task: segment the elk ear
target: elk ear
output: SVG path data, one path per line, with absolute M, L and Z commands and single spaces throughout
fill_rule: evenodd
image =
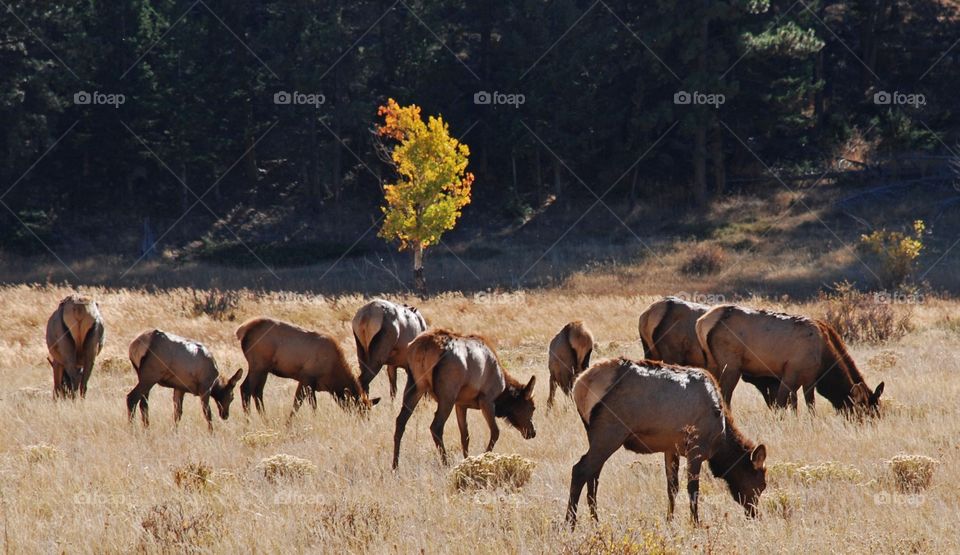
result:
M 527 384 L 523 390 L 524 397 L 528 399 L 532 398 L 536 379 L 536 376 L 532 376 Z
M 876 388 L 872 395 L 871 394 L 870 401 L 872 405 L 878 403 L 880 397 L 884 390 L 884 382 L 881 382 Z
M 763 468 L 767 454 L 766 450 L 765 445 L 759 443 L 751 453 L 750 457 L 753 464 L 754 468 L 758 470 Z
M 243 374 L 242 367 L 227 381 L 227 387 L 234 387 L 239 381 Z
M 850 399 L 856 404 L 864 404 L 868 403 L 871 395 L 869 388 L 862 382 L 858 382 L 852 387 L 849 395 Z

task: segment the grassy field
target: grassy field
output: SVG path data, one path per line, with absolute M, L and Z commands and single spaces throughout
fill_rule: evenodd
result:
M 266 385 L 267 419 L 243 415 L 238 398 L 227 422 L 216 420 L 213 434 L 207 432 L 196 398 L 188 397 L 181 426 L 173 427 L 171 391 L 157 387 L 151 396 L 151 429 L 126 422 L 125 396 L 135 382 L 126 347 L 141 330 L 154 326 L 202 341 L 215 353 L 223 374 L 245 365 L 233 331 L 244 318 L 266 314 L 338 336 L 355 365 L 349 321 L 364 299 L 359 296 L 327 298 L 294 294 L 241 292 L 231 320 L 217 320 L 193 310 L 195 294 L 182 288 L 158 291 L 82 288 L 99 300 L 108 336 L 85 401 L 53 402 L 44 339 L 45 321 L 69 288 L 17 285 L 0 288 L 0 304 L 8 314 L 0 332 L 0 539 L 6 552 L 256 551 L 393 552 L 749 552 L 958 552 L 960 427 L 960 355 L 960 302 L 930 297 L 913 309 L 913 331 L 902 339 L 880 345 L 854 344 L 851 350 L 871 386 L 886 381 L 885 417 L 874 423 L 847 422 L 818 397 L 818 413 L 780 414 L 769 411 L 753 389 L 741 385 L 734 397 L 735 420 L 748 437 L 768 445 L 768 483 L 759 520 L 748 520 L 720 481 L 704 479 L 700 529 L 691 525 L 682 486 L 676 519 L 666 522 L 666 489 L 661 455 L 637 456 L 621 451 L 606 464 L 599 487 L 600 525 L 585 519 L 574 533 L 562 525 L 571 467 L 587 448 L 585 434 L 571 401 L 565 398 L 551 411 L 546 410 L 548 341 L 567 320 L 583 318 L 598 338 L 598 357 L 641 354 L 636 327 L 637 315 L 655 296 L 631 296 L 627 287 L 614 287 L 617 276 L 581 276 L 577 287 L 482 295 L 445 294 L 417 304 L 432 324 L 485 334 L 495 342 L 506 368 L 521 380 L 537 375 L 537 437 L 527 442 L 505 424 L 496 451 L 520 455 L 537 463 L 530 482 L 521 491 L 456 492 L 451 486 L 450 469 L 441 466 L 427 430 L 435 405 L 423 401 L 408 425 L 398 474 L 390 471 L 393 425 L 400 403 L 388 400 L 385 375 L 373 382 L 374 394 L 385 398 L 365 419 L 341 410 L 324 394 L 316 413 L 306 407 L 287 425 L 295 384 L 272 377 Z M 920 491 L 901 490 L 888 461 L 900 453 L 937 459 L 931 485 Z M 258 463 L 279 453 L 305 459 L 301 476 L 267 478 Z M 823 312 L 821 304 L 754 300 L 753 304 L 813 315 Z M 488 438 L 480 413 L 471 411 L 472 451 L 477 454 Z M 455 417 L 447 425 L 446 442 L 455 462 L 460 459 Z

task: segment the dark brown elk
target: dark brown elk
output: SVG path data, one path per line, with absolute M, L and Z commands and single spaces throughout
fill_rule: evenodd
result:
M 438 406 L 430 429 L 443 463 L 447 464 L 447 456 L 442 437 L 444 425 L 452 410 L 456 408 L 463 455 L 468 456 L 469 435 L 467 427 L 466 412 L 469 408 L 480 409 L 490 430 L 490 439 L 486 450 L 491 452 L 500 435 L 496 417 L 502 418 L 519 430 L 525 439 L 533 439 L 536 434 L 533 422 L 535 404 L 533 398 L 535 376 L 525 385 L 515 379 L 504 370 L 496 354 L 482 337 L 460 335 L 446 330 L 438 329 L 421 333 L 409 346 L 411 380 L 406 385 L 402 408 L 397 418 L 394 440 L 393 469 L 398 466 L 401 439 L 408 419 L 424 394 L 429 393 L 437 402 Z
M 352 321 L 352 325 L 360 368 L 360 382 L 364 391 L 369 394 L 369 385 L 386 363 L 389 382 L 391 399 L 395 398 L 397 387 L 397 368 L 407 369 L 409 381 L 409 365 L 407 357 L 407 347 L 416 336 L 427 329 L 426 321 L 416 308 L 405 305 L 400 305 L 381 299 L 375 299 L 359 309 Z
M 590 357 L 594 347 L 594 337 L 581 321 L 574 321 L 565 325 L 561 330 L 552 340 L 549 346 L 548 367 L 550 374 L 548 406 L 552 406 L 556 390 L 558 386 L 563 393 L 569 396 L 576 376 L 589 366 Z
M 707 305 L 691 302 L 675 297 L 666 297 L 650 305 L 639 317 L 639 333 L 644 351 L 645 358 L 683 366 L 706 368 L 706 356 L 701 347 L 696 332 L 696 321 L 713 307 Z M 742 379 L 758 389 L 768 407 L 773 405 L 780 382 L 775 377 L 746 375 Z
M 727 305 L 713 308 L 696 322 L 698 339 L 707 356 L 707 368 L 717 378 L 728 406 L 737 383 L 743 375 L 778 379 L 779 384 L 775 404 L 780 407 L 797 407 L 797 392 L 802 386 L 807 406 L 813 410 L 816 391 L 829 400 L 838 411 L 872 415 L 879 415 L 879 399 L 885 384 L 880 382 L 875 391 L 870 389 L 836 331 L 824 322 L 803 317 Z
M 48 359 L 53 371 L 54 387 L 53 391 L 54 397 L 74 396 L 78 391 L 81 397 L 85 397 L 87 387 L 94 365 L 96 357 L 102 349 L 105 337 L 104 324 L 97 304 L 93 299 L 77 295 L 70 295 L 63 299 L 48 320 L 46 331 L 46 341 L 49 354 Z
M 209 402 L 212 397 L 217 406 L 220 417 L 225 421 L 229 416 L 229 408 L 234 396 L 232 392 L 242 376 L 241 368 L 230 379 L 220 375 L 212 353 L 203 344 L 156 329 L 142 332 L 129 346 L 129 357 L 138 377 L 138 383 L 127 396 L 128 417 L 132 423 L 138 403 L 144 427 L 149 425 L 148 400 L 151 389 L 155 385 L 173 388 L 174 414 L 175 423 L 181 419 L 184 394 L 189 393 L 200 397 L 201 407 L 209 429 L 212 430 L 212 415 Z
M 333 337 L 301 328 L 292 324 L 268 318 L 254 318 L 244 323 L 235 331 L 248 365 L 247 376 L 240 387 L 243 409 L 249 413 L 249 404 L 252 397 L 260 414 L 264 414 L 263 397 L 264 385 L 269 374 L 298 381 L 293 406 L 293 414 L 299 409 L 304 399 L 308 399 L 312 407 L 316 408 L 315 392 L 321 391 L 330 393 L 341 406 L 354 405 L 366 410 L 380 400 L 370 401 L 349 366 L 342 348 Z
M 584 484 L 588 486 L 588 502 L 593 518 L 597 519 L 596 498 L 600 473 L 606 461 L 621 447 L 640 454 L 664 453 L 668 500 L 668 519 L 673 514 L 675 497 L 679 487 L 679 457 L 687 458 L 687 488 L 692 519 L 698 523 L 699 478 L 702 465 L 706 461 L 713 475 L 725 481 L 734 499 L 743 506 L 749 516 L 756 516 L 759 497 L 766 487 L 766 446 L 753 444 L 739 432 L 722 400 L 715 380 L 704 370 L 674 366 L 648 360 L 634 361 L 621 358 L 603 361 L 584 372 L 574 384 L 573 397 L 587 433 L 589 450 L 573 467 L 567 516 L 568 523 L 575 525 L 579 501 Z

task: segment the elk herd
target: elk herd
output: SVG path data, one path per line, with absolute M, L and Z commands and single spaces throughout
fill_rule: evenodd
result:
M 680 457 L 685 458 L 691 517 L 698 523 L 699 476 L 703 464 L 728 485 L 731 495 L 750 516 L 756 516 L 758 499 L 766 486 L 766 446 L 749 441 L 735 425 L 731 410 L 732 394 L 741 379 L 759 390 L 768 407 L 796 409 L 799 390 L 812 411 L 817 392 L 837 410 L 850 416 L 877 416 L 884 383 L 870 389 L 835 329 L 819 320 L 732 305 L 708 306 L 668 297 L 651 304 L 639 317 L 639 333 L 645 359 L 611 358 L 590 364 L 595 338 L 581 320 L 565 324 L 549 345 L 549 407 L 554 403 L 556 388 L 572 398 L 587 434 L 589 449 L 572 468 L 567 520 L 574 526 L 582 489 L 586 484 L 591 515 L 596 519 L 597 488 L 603 464 L 621 447 L 640 454 L 663 453 L 668 494 L 668 516 L 672 515 L 679 482 Z M 409 417 L 425 394 L 438 405 L 429 429 L 444 464 L 448 463 L 442 429 L 455 409 L 463 456 L 468 457 L 467 409 L 479 409 L 490 431 L 486 451 L 493 450 L 499 436 L 498 418 L 504 420 L 527 440 L 537 436 L 533 420 L 535 375 L 525 382 L 507 372 L 490 343 L 482 337 L 430 327 L 416 308 L 379 299 L 362 306 L 351 321 L 360 373 L 355 375 L 337 338 L 267 317 L 250 319 L 235 331 L 248 367 L 240 389 L 243 410 L 249 413 L 251 401 L 263 415 L 263 393 L 268 374 L 297 381 L 291 418 L 306 399 L 316 409 L 316 392 L 329 392 L 341 407 L 366 412 L 381 399 L 368 397 L 370 384 L 386 364 L 391 398 L 396 395 L 396 369 L 408 372 L 395 427 L 392 468 L 398 467 L 401 441 Z M 221 374 L 213 354 L 201 343 L 153 328 L 138 335 L 129 346 L 129 357 L 138 381 L 125 400 L 131 423 L 139 406 L 144 427 L 149 425 L 148 398 L 154 384 L 173 389 L 175 423 L 180 420 L 185 393 L 199 396 L 204 417 L 212 431 L 211 398 L 225 421 L 243 368 L 228 376 Z M 105 343 L 104 323 L 95 300 L 72 294 L 61 301 L 49 319 L 45 333 L 56 398 L 85 396 L 95 360 Z

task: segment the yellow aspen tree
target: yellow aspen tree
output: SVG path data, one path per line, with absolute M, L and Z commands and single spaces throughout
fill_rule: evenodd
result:
M 385 215 L 379 234 L 381 238 L 398 241 L 400 250 L 410 250 L 413 254 L 413 265 L 416 288 L 421 295 L 426 293 L 426 282 L 423 271 L 423 258 L 425 250 L 438 242 L 443 233 L 454 228 L 463 207 L 470 203 L 473 174 L 466 171 L 469 154 L 469 147 L 450 135 L 447 123 L 439 116 L 430 116 L 424 122 L 416 105 L 402 107 L 393 99 L 388 99 L 387 104 L 378 108 L 378 115 L 384 118 L 383 124 L 377 127 L 377 134 L 394 142 L 389 151 L 390 160 L 398 176 L 396 181 L 384 186 L 385 206 L 381 207 Z

